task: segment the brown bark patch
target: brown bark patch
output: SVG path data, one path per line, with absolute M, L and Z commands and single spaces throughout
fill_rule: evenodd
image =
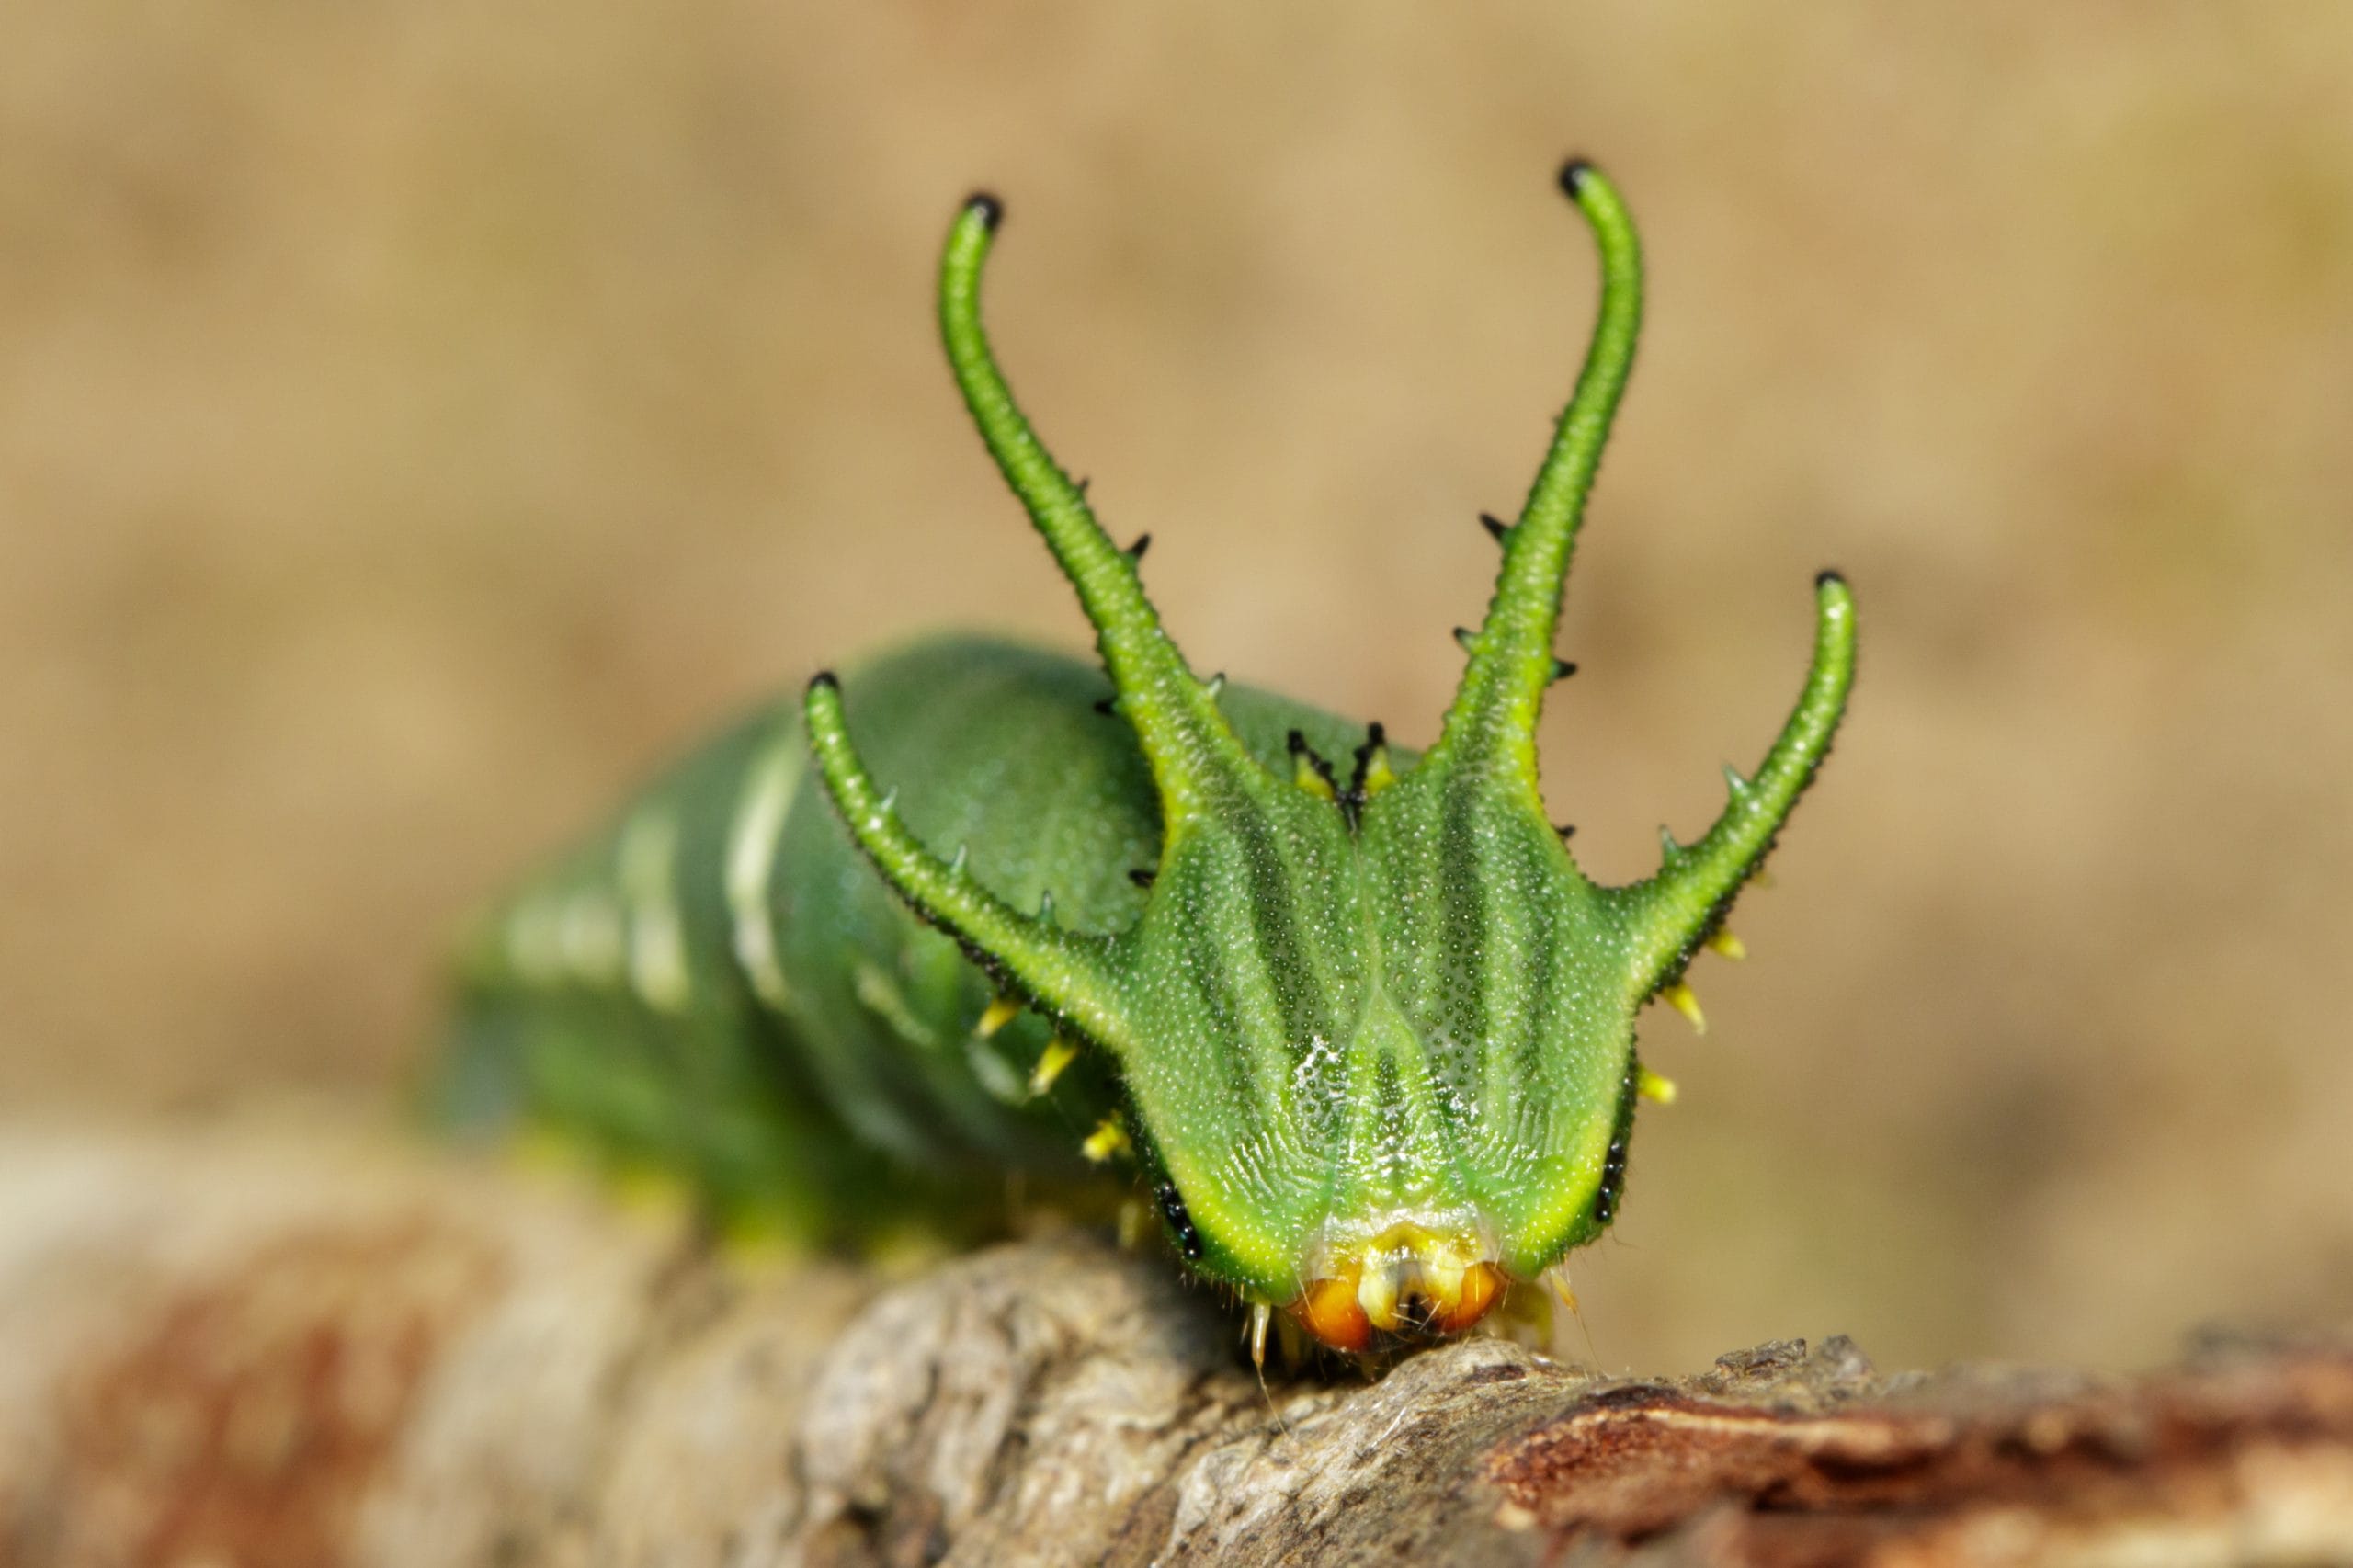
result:
M 1896 1397 L 1859 1398 L 1820 1410 L 1717 1399 L 1654 1383 L 1603 1390 L 1489 1453 L 1485 1468 L 1517 1517 L 1561 1531 L 1637 1542 L 1698 1522 L 1712 1556 L 1734 1562 L 1832 1563 L 1870 1562 L 1887 1541 L 1960 1540 L 1959 1526 L 1995 1515 L 2046 1541 L 2054 1530 L 2077 1538 L 2131 1520 L 2183 1523 L 2245 1510 L 2264 1476 L 2298 1454 L 2338 1453 L 2353 1441 L 2353 1354 L 2318 1352 L 2188 1369 L 2128 1384 L 2055 1391 L 2031 1376 L 1934 1380 Z
M 478 1238 L 415 1218 L 368 1230 L 307 1231 L 281 1236 L 169 1298 L 126 1340 L 60 1384 L 60 1517 L 72 1521 L 56 1554 L 59 1562 L 135 1565 L 233 1562 L 245 1568 L 323 1568 L 339 1562 L 357 1501 L 398 1437 L 437 1350 L 494 1286 L 499 1266 Z

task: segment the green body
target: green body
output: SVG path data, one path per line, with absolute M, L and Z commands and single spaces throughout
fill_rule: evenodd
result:
M 854 1238 L 897 1216 L 987 1215 L 1004 1192 L 996 1173 L 1021 1168 L 1051 1182 L 1095 1176 L 1078 1143 L 1119 1102 L 1119 1085 L 1101 1062 L 1082 1057 L 1044 1093 L 1031 1092 L 1032 1069 L 1052 1031 L 1032 1014 L 981 1038 L 977 1026 L 995 992 L 951 939 L 916 917 L 864 859 L 813 778 L 798 693 L 752 714 L 654 782 L 610 824 L 504 901 L 471 933 L 461 962 L 456 1040 L 436 1090 L 450 1124 L 497 1129 L 531 1121 L 620 1170 L 642 1166 L 687 1176 L 728 1220 L 806 1238 Z M 1097 708 L 1113 694 L 1099 668 L 1068 656 L 983 635 L 937 637 L 856 666 L 846 680 L 870 754 L 904 782 L 900 809 L 915 833 L 943 857 L 966 845 L 971 873 L 998 896 L 1029 908 L 1051 892 L 1060 918 L 1077 930 L 1113 932 L 1135 922 L 1147 900 L 1128 871 L 1156 864 L 1161 824 L 1133 732 Z M 1284 764 L 1293 729 L 1329 747 L 1354 744 L 1362 728 L 1275 695 L 1233 686 L 1222 699 L 1239 732 L 1270 765 Z
M 1563 577 L 1640 328 L 1642 265 L 1630 216 L 1606 180 L 1573 164 L 1562 182 L 1599 242 L 1600 316 L 1576 390 L 1517 521 L 1487 523 L 1502 551 L 1495 588 L 1434 746 L 1420 757 L 1388 747 L 1381 730 L 1196 676 L 1143 594 L 1135 548 L 1116 547 L 1014 403 L 979 322 L 978 285 L 1001 209 L 975 197 L 951 228 L 939 278 L 942 338 L 983 439 L 1074 588 L 1097 634 L 1098 666 L 981 641 L 940 641 L 810 685 L 801 704 L 759 715 L 656 787 L 604 837 L 502 912 L 473 951 L 449 1096 L 460 1108 L 506 1105 L 584 1136 L 610 1157 L 686 1168 L 720 1207 L 821 1234 L 910 1205 L 938 1212 L 993 1188 L 975 1170 L 1075 1171 L 1075 1150 L 1132 1152 L 1180 1256 L 1254 1304 L 1260 1335 L 1275 1305 L 1338 1347 L 1467 1325 L 1512 1281 L 1536 1279 L 1614 1217 L 1638 1088 L 1635 1014 L 1661 994 L 1698 1017 L 1681 976 L 1759 864 L 1829 747 L 1854 672 L 1853 601 L 1835 573 L 1817 577 L 1814 658 L 1795 710 L 1753 778 L 1727 770 L 1729 802 L 1710 832 L 1631 887 L 1591 882 L 1544 816 L 1533 736 L 1545 689 L 1570 670 L 1552 653 Z

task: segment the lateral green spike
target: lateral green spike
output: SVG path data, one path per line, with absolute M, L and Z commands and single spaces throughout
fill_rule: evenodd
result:
M 1122 1033 L 1114 1011 L 1118 989 L 1109 960 L 1109 941 L 1067 931 L 1014 910 L 962 869 L 933 854 L 902 823 L 864 767 L 848 735 L 837 680 L 827 671 L 812 679 L 804 697 L 803 711 L 809 744 L 824 782 L 851 835 L 881 875 L 918 913 L 943 927 L 988 964 L 1008 972 L 1033 999 L 1116 1051 Z
M 1500 769 L 1532 795 L 1537 788 L 1533 735 L 1544 690 L 1552 678 L 1554 641 L 1563 585 L 1584 506 L 1632 364 L 1642 312 L 1642 265 L 1639 243 L 1629 212 L 1613 185 L 1586 164 L 1574 161 L 1563 169 L 1559 182 L 1585 218 L 1597 244 L 1601 267 L 1600 311 L 1578 382 L 1517 523 L 1503 531 L 1504 554 L 1497 583 L 1459 688 L 1426 767 Z
M 938 276 L 938 317 L 946 351 L 964 400 L 988 450 L 1078 595 L 1120 699 L 1119 710 L 1134 725 L 1173 830 L 1196 813 L 1211 777 L 1255 766 L 1164 630 L 1136 575 L 1135 554 L 1113 543 L 1097 520 L 1081 489 L 1051 458 L 1016 403 L 982 325 L 978 299 L 981 278 L 1004 209 L 993 196 L 971 197 L 949 230 Z
M 1752 876 L 1826 756 L 1845 709 L 1855 670 L 1856 619 L 1851 591 L 1839 574 L 1826 571 L 1816 578 L 1817 620 L 1812 665 L 1799 700 L 1754 778 L 1745 780 L 1731 773 L 1731 797 L 1713 826 L 1696 843 L 1679 847 L 1663 832 L 1666 861 L 1654 878 L 1613 892 L 1631 909 L 1637 990 L 1645 995 L 1677 972 Z

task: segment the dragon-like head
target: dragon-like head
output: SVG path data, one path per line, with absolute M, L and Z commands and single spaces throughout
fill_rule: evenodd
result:
M 1620 195 L 1597 171 L 1572 162 L 1560 181 L 1598 240 L 1600 316 L 1575 392 L 1517 521 L 1488 520 L 1503 559 L 1483 623 L 1459 635 L 1469 662 L 1434 745 L 1418 757 L 1390 747 L 1375 725 L 1351 756 L 1323 757 L 1294 733 L 1286 769 L 1254 756 L 1161 626 L 1128 552 L 1113 543 L 1015 405 L 978 319 L 979 278 L 1003 210 L 991 197 L 972 198 L 950 230 L 939 278 L 940 322 L 955 375 L 989 449 L 1077 591 L 1157 790 L 1164 836 L 1143 915 L 1126 932 L 1086 936 L 1012 908 L 907 831 L 853 750 L 835 683 L 821 675 L 805 699 L 809 739 L 830 793 L 864 854 L 918 913 L 949 931 L 1001 982 L 1117 1062 L 1131 1132 L 1173 1244 L 1198 1272 L 1230 1285 L 1254 1306 L 1257 1344 L 1277 1307 L 1337 1349 L 1456 1332 L 1481 1319 L 1512 1283 L 1539 1280 L 1613 1219 L 1637 1097 L 1661 1086 L 1635 1060 L 1635 1013 L 1659 996 L 1698 1017 L 1681 975 L 1703 942 L 1731 946 L 1722 922 L 1829 749 L 1855 665 L 1853 602 L 1838 575 L 1818 576 L 1813 662 L 1794 711 L 1753 777 L 1728 771 L 1729 804 L 1696 844 L 1667 843 L 1658 873 L 1623 888 L 1588 881 L 1543 812 L 1533 736 L 1545 690 L 1570 669 L 1552 653 L 1562 592 L 1583 509 L 1634 354 L 1641 311 L 1640 245 Z

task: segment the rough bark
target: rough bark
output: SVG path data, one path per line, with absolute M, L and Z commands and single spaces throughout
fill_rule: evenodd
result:
M 0 1135 L 0 1562 L 22 1564 L 687 1564 L 1113 1562 L 2180 1563 L 2353 1562 L 2353 1356 L 2342 1344 L 2207 1343 L 2177 1368 L 2135 1380 L 1991 1370 L 1881 1376 L 1848 1341 L 1765 1345 L 1672 1381 L 1599 1378 L 1499 1340 L 1472 1340 L 1410 1359 L 1383 1378 L 1257 1383 L 1238 1354 L 1233 1319 L 1166 1267 L 1073 1233 L 945 1261 L 888 1288 L 851 1267 L 718 1257 L 645 1212 L 390 1140 L 246 1130 L 207 1134 Z

